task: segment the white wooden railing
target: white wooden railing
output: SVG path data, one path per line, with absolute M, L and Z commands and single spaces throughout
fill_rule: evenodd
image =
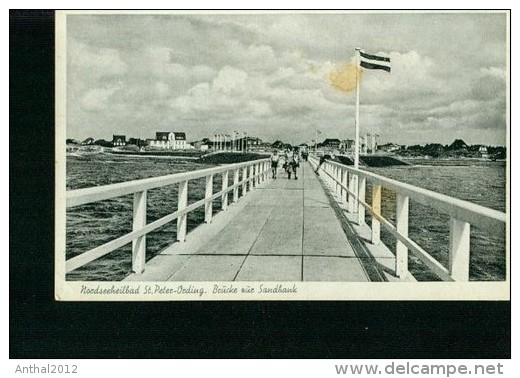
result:
M 146 234 L 172 221 L 177 219 L 177 241 L 182 242 L 186 241 L 187 227 L 187 214 L 203 205 L 205 209 L 205 222 L 210 224 L 213 214 L 213 201 L 221 197 L 222 211 L 226 210 L 228 206 L 228 196 L 232 192 L 232 201 L 237 202 L 239 198 L 239 186 L 242 190 L 241 197 L 270 176 L 269 158 L 247 162 L 225 165 L 217 167 L 115 184 L 68 191 L 66 197 L 66 204 L 67 208 L 133 194 L 133 228 L 131 232 L 67 260 L 66 261 L 66 273 L 70 272 L 127 244 L 132 243 L 132 270 L 138 274 L 144 271 L 146 252 Z M 148 190 L 175 184 L 179 184 L 178 197 L 178 210 L 150 223 L 146 223 L 147 194 Z M 205 198 L 188 205 L 188 182 L 191 180 L 205 178 Z M 216 175 L 222 175 L 222 189 L 213 194 L 213 180 Z M 233 176 L 233 185 L 228 185 L 230 172 Z
M 380 226 L 383 225 L 396 239 L 396 259 L 395 272 L 396 276 L 401 277 L 408 275 L 408 256 L 409 250 L 416 256 L 434 273 L 441 279 L 445 281 L 469 281 L 470 241 L 470 229 L 472 225 L 500 237 L 505 237 L 506 219 L 506 214 L 501 212 L 435 192 L 404 183 L 349 166 L 326 160 L 320 168 L 320 175 L 334 192 L 348 205 L 348 211 L 356 215 L 357 224 L 365 225 L 365 209 L 372 215 L 371 228 L 371 241 L 375 244 L 380 244 Z M 408 236 L 409 208 L 410 199 L 450 216 L 449 226 L 450 234 L 448 268 L 446 268 Z M 396 203 L 396 220 L 395 225 L 381 215 L 381 193 L 382 187 L 395 191 L 397 196 Z M 371 205 L 367 204 L 365 197 L 366 185 L 368 181 L 372 186 L 372 196 Z M 315 168 L 319 160 L 314 156 L 309 156 L 309 160 Z

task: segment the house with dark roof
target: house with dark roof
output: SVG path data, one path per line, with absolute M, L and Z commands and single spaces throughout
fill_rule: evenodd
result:
M 124 135 L 113 135 L 112 145 L 116 147 L 119 146 L 124 146 L 127 144 L 126 141 L 126 136 Z
M 460 139 L 456 139 L 448 148 L 447 150 L 449 151 L 466 150 L 468 149 L 468 145 L 462 140 Z
M 169 149 L 186 149 L 187 147 L 186 136 L 186 132 L 156 132 L 156 138 L 150 142 L 150 146 L 158 148 Z
M 381 145 L 380 145 L 376 148 L 379 150 L 385 152 L 394 152 L 399 150 L 403 147 L 401 145 L 394 143 L 389 143 Z
M 330 148 L 339 148 L 339 147 L 341 143 L 340 139 L 334 138 L 327 138 L 321 143 L 321 147 Z

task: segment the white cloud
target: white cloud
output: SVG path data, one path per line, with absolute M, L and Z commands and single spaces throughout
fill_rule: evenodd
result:
M 170 90 L 169 86 L 163 82 L 156 82 L 154 86 L 155 92 L 156 92 L 158 96 L 163 97 L 167 96 Z
M 507 79 L 507 72 L 505 68 L 495 67 L 488 67 L 484 68 L 481 68 L 480 72 L 484 75 L 493 77 L 498 78 L 504 81 L 504 83 Z
M 209 66 L 205 65 L 187 66 L 175 60 L 175 53 L 172 48 L 163 46 L 151 46 L 146 48 L 142 58 L 140 58 L 139 69 L 146 72 L 151 70 L 155 76 L 164 80 L 170 79 L 191 82 L 210 80 L 216 75 L 216 71 Z
M 110 108 L 108 107 L 111 98 L 117 91 L 121 89 L 121 83 L 104 88 L 95 88 L 88 91 L 83 97 L 81 103 L 83 109 L 88 110 L 101 110 Z
M 127 72 L 128 68 L 127 64 L 122 60 L 119 50 L 107 48 L 96 48 L 75 40 L 70 40 L 68 44 L 68 60 L 70 65 L 75 69 L 86 71 L 91 74 L 93 73 L 99 75 L 121 75 Z
M 232 67 L 226 66 L 219 72 L 217 77 L 213 81 L 212 88 L 218 92 L 229 93 L 233 91 L 238 91 L 243 90 L 243 86 L 247 79 L 248 75 L 245 71 L 238 69 Z

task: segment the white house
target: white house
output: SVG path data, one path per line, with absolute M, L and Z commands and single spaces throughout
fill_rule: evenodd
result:
M 150 142 L 150 146 L 159 148 L 168 149 L 187 149 L 186 137 L 186 133 L 182 132 L 156 132 L 156 138 Z
M 487 148 L 487 147 L 482 145 L 482 146 L 479 147 L 479 153 L 480 153 L 482 158 L 489 158 L 489 154 Z

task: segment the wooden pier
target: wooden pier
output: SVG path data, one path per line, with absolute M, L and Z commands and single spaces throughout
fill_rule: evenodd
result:
M 132 269 L 126 281 L 253 281 L 318 282 L 414 281 L 408 269 L 409 254 L 413 254 L 442 281 L 469 281 L 471 227 L 477 227 L 495 235 L 505 235 L 507 214 L 332 161 L 325 161 L 316 175 L 317 157 L 311 156 L 298 170 L 298 180 L 288 180 L 282 168 L 278 168 L 278 179 L 271 179 L 269 158 L 117 184 L 68 191 L 67 208 L 133 194 L 133 230 L 126 234 L 67 260 L 63 254 L 65 272 L 70 272 L 128 244 L 132 243 Z M 420 203 L 449 216 L 449 248 L 447 265 L 441 263 L 408 236 L 409 201 Z M 147 224 L 147 191 L 178 184 L 177 211 Z M 176 238 L 168 248 L 146 261 L 146 235 L 172 221 L 177 223 Z M 394 222 L 384 218 L 381 213 L 383 187 L 396 193 Z M 188 203 L 188 181 L 204 179 L 206 184 L 205 197 L 195 202 Z M 187 234 L 187 214 L 202 206 L 205 214 L 205 222 Z M 380 228 L 385 228 L 395 239 L 395 254 L 380 239 Z M 214 192 L 214 176 L 222 176 L 220 191 Z M 213 215 L 213 201 L 221 200 L 222 210 Z M 369 186 L 371 199 L 365 198 Z
M 393 271 L 395 263 L 394 255 L 382 244 L 377 248 L 357 234 L 353 224 L 346 216 L 341 216 L 342 209 L 328 193 L 309 163 L 304 163 L 298 171 L 298 180 L 289 179 L 280 167 L 277 180 L 265 180 L 240 202 L 233 204 L 213 218 L 212 223 L 199 226 L 184 243 L 175 243 L 148 262 L 143 274 L 133 274 L 126 279 L 133 281 L 346 281 L 397 280 L 389 272 Z

